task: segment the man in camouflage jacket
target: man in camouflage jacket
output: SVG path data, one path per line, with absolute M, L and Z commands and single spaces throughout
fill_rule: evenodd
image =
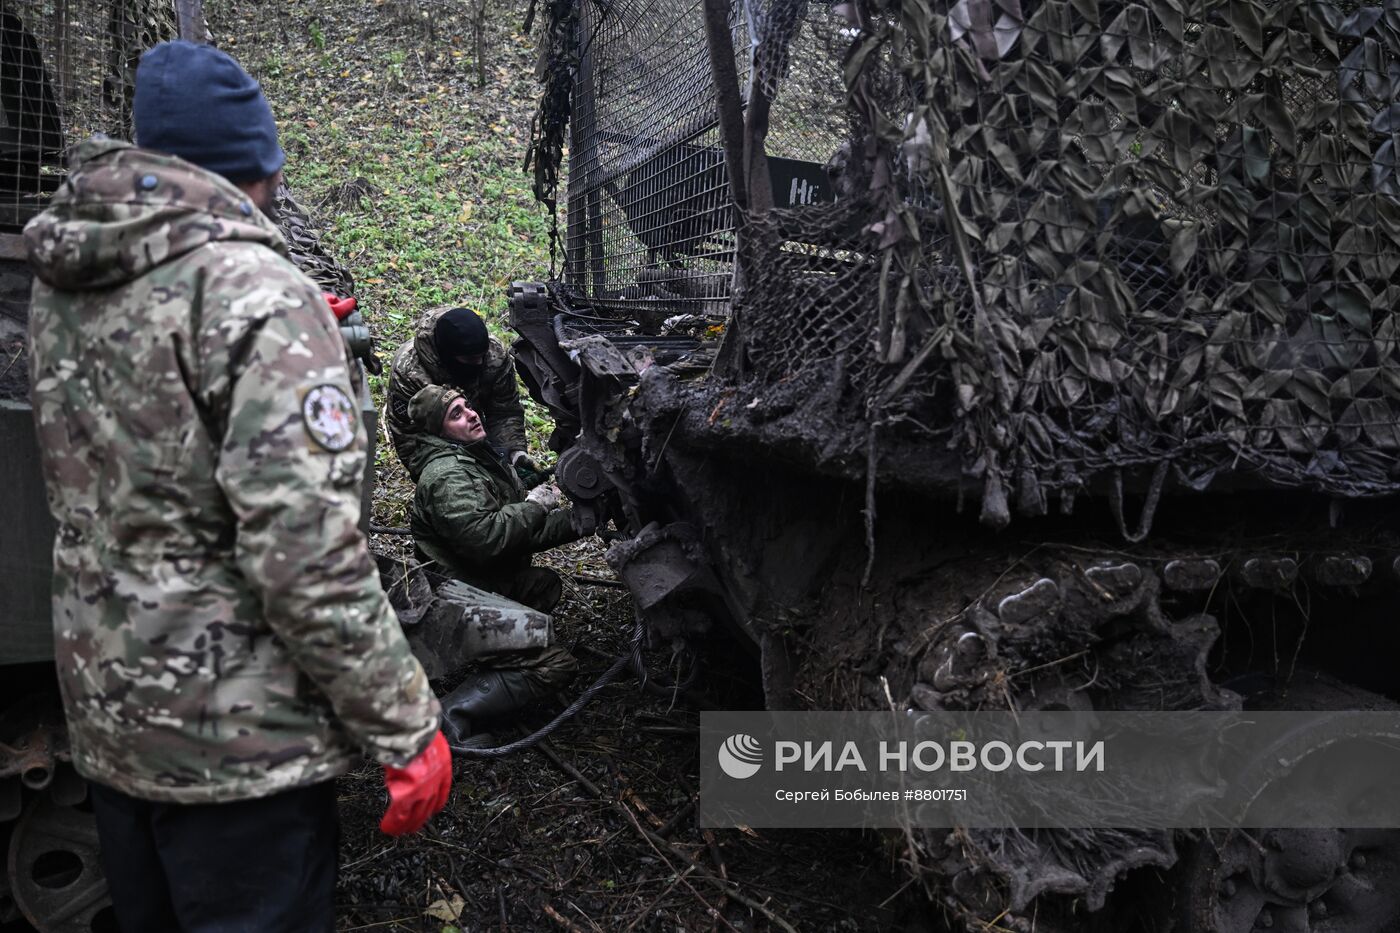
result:
M 32 399 L 50 508 L 56 520 L 53 603 L 57 664 L 75 767 L 89 781 L 118 921 L 129 933 L 170 930 L 331 931 L 333 923 L 336 830 L 333 779 L 366 755 L 384 765 L 395 807 L 394 780 L 425 766 L 441 743 L 437 702 L 392 613 L 357 525 L 367 440 L 356 407 L 355 371 L 319 290 L 287 260 L 284 239 L 259 207 L 269 206 L 283 157 L 258 86 L 224 53 L 188 43 L 166 43 L 146 55 L 137 77 L 137 131 L 149 150 L 97 138 L 77 148 L 66 183 L 24 232 L 36 278 L 30 322 Z M 238 150 L 216 149 L 202 164 L 219 167 L 229 178 L 165 153 L 159 80 L 186 97 L 242 94 L 242 111 L 220 114 Z M 447 795 L 437 768 L 432 799 Z
M 407 407 L 415 394 L 429 385 L 452 386 L 460 391 L 471 408 L 479 414 L 487 433 L 487 441 L 510 465 L 523 467 L 526 474 L 536 469 L 528 459 L 523 410 L 519 396 L 513 362 L 505 347 L 496 338 L 487 336 L 479 317 L 467 309 L 443 307 L 427 311 L 417 323 L 414 337 L 399 348 L 392 358 L 385 422 L 394 450 L 415 483 L 423 467 L 423 432 L 414 426 Z M 437 338 L 443 318 L 450 314 L 478 327 L 484 351 L 480 363 L 458 368 L 442 355 Z

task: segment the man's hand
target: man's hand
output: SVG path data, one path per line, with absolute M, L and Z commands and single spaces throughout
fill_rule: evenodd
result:
M 561 493 L 555 485 L 551 483 L 537 486 L 527 494 L 526 501 L 539 503 L 550 510 L 560 507 Z
M 511 453 L 510 461 L 523 485 L 528 489 L 536 487 L 547 480 L 549 473 L 536 464 L 524 450 L 518 450 Z
M 381 831 L 393 837 L 417 831 L 446 804 L 451 789 L 452 775 L 451 753 L 442 732 L 438 731 L 426 749 L 402 768 L 384 765 L 384 780 L 390 796 L 390 803 L 380 823 Z

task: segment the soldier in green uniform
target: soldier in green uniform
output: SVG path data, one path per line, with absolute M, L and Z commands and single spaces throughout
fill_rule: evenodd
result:
M 284 240 L 268 216 L 284 159 L 270 109 L 257 84 L 225 53 L 186 41 L 151 49 L 138 68 L 134 116 L 141 149 L 99 137 L 77 148 L 67 181 L 25 231 L 35 281 L 30 322 L 32 399 L 50 508 L 55 518 L 53 613 L 57 664 L 75 767 L 88 779 L 117 920 L 126 933 L 165 931 L 296 933 L 332 930 L 337 831 L 334 779 L 366 756 L 383 765 L 391 802 L 381 826 L 391 834 L 414 830 L 447 801 L 451 757 L 438 727 L 438 705 L 382 591 L 358 521 L 367 440 L 354 401 L 358 376 L 318 289 L 287 259 Z
M 484 323 L 471 309 L 443 307 L 428 311 L 419 321 L 413 338 L 401 346 L 392 358 L 385 423 L 394 449 L 412 479 L 417 482 L 428 449 L 422 443 L 424 432 L 415 426 L 407 408 L 414 395 L 431 384 L 456 388 L 481 419 L 489 446 L 531 486 L 545 477 L 527 454 L 523 412 L 512 359 L 500 341 L 490 336 Z
M 559 507 L 561 496 L 551 483 L 526 492 L 520 479 L 489 444 L 485 427 L 457 389 L 433 385 L 420 389 L 410 401 L 409 414 L 416 431 L 421 470 L 410 515 L 410 525 L 420 557 L 434 561 L 443 572 L 483 589 L 493 591 L 545 613 L 559 602 L 563 588 L 558 574 L 549 568 L 531 566 L 531 554 L 578 539 L 567 509 Z M 578 667 L 572 655 L 559 646 L 489 658 L 485 669 L 470 675 L 442 701 L 444 729 L 453 745 L 478 746 L 492 742 L 485 728 L 563 685 Z
M 579 539 L 572 527 L 568 510 L 560 507 L 560 493 L 551 483 L 526 491 L 520 479 L 491 446 L 487 429 L 458 389 L 433 385 L 420 389 L 410 401 L 409 416 L 414 428 L 419 473 L 409 524 L 421 556 L 437 562 L 449 575 L 548 613 L 562 596 L 560 577 L 551 569 L 531 566 L 531 554 Z

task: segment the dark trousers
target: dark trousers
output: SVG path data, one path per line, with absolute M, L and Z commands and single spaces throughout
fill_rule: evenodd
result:
M 104 869 L 122 933 L 331 933 L 334 929 L 334 893 L 337 870 L 338 825 L 334 782 L 325 782 L 262 798 L 214 804 L 170 804 L 140 800 L 101 785 L 90 784 Z
M 483 587 L 540 612 L 551 613 L 562 597 L 562 581 L 558 573 L 549 568 L 532 566 L 523 569 L 507 579 L 491 581 L 497 586 Z

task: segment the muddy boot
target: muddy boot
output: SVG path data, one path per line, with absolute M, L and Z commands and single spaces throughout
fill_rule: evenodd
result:
M 455 690 L 441 699 L 443 731 L 450 745 L 470 747 L 484 747 L 496 744 L 493 738 L 485 729 L 486 722 L 500 719 L 523 708 L 537 697 L 526 674 L 518 670 L 488 671 L 468 675 Z

